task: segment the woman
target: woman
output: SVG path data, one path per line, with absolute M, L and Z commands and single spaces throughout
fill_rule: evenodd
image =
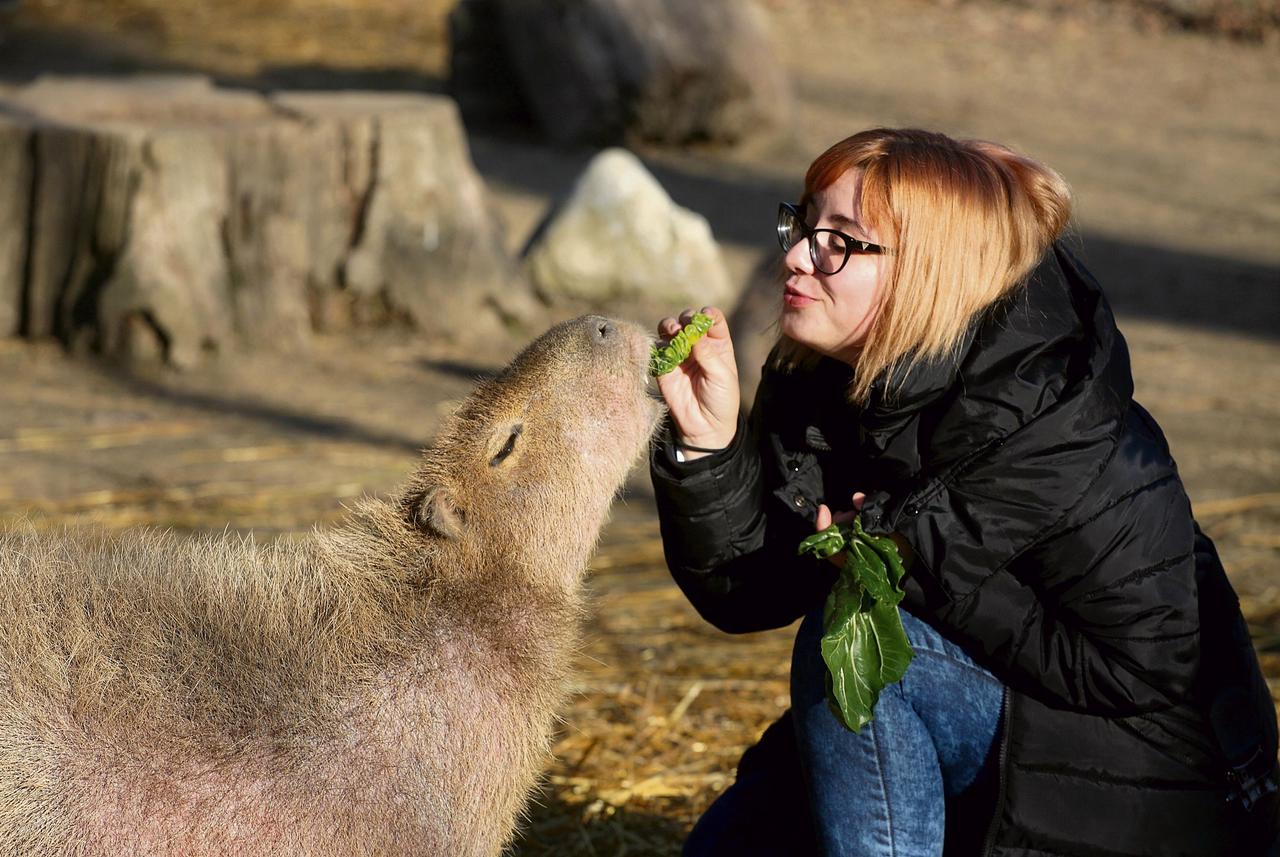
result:
M 800 205 L 782 207 L 778 221 L 787 270 L 778 345 L 769 358 L 749 423 L 740 417 L 731 337 L 722 316 L 677 370 L 659 379 L 673 431 L 651 460 L 667 559 L 675 579 L 704 618 L 730 633 L 775 628 L 803 617 L 792 662 L 792 709 L 743 757 L 737 781 L 698 823 L 685 854 L 941 854 L 1046 855 L 1241 855 L 1266 853 L 1277 836 L 1276 717 L 1232 590 L 1210 541 L 1197 527 L 1160 428 L 1134 400 L 1126 347 L 1098 284 L 1058 242 L 1071 214 L 1068 188 L 1056 173 L 1001 146 L 918 131 L 877 129 L 842 140 L 810 165 Z M 884 690 L 869 726 L 856 733 L 843 727 L 826 703 L 820 610 L 837 568 L 796 554 L 798 542 L 833 519 L 828 503 L 845 515 L 859 508 L 866 531 L 894 537 L 908 561 L 902 622 L 916 654 L 902 681 Z M 671 337 L 681 323 L 668 317 L 658 331 Z

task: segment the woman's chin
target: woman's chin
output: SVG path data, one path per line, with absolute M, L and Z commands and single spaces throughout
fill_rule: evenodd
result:
M 793 341 L 801 345 L 813 348 L 816 344 L 812 335 L 811 325 L 806 323 L 802 312 L 793 310 L 784 310 L 779 323 L 779 332 Z

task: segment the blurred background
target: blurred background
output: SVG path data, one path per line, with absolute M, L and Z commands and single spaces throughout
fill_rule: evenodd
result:
M 915 126 L 1003 142 L 1060 170 L 1076 192 L 1072 245 L 1110 294 L 1132 353 L 1138 397 L 1165 427 L 1200 520 L 1218 544 L 1280 698 L 1280 6 L 1275 0 L 773 0 L 684 3 L 673 0 L 233 0 L 205 5 L 134 0 L 0 0 L 0 520 L 161 527 L 193 533 L 231 528 L 286 540 L 341 515 L 344 500 L 393 489 L 460 397 L 552 321 L 595 310 L 652 325 L 685 307 L 714 303 L 730 313 L 748 396 L 768 347 L 777 299 L 775 205 L 796 198 L 805 166 L 832 142 L 868 126 Z M 791 630 L 729 638 L 699 620 L 666 576 L 646 472 L 636 471 L 604 537 L 590 581 L 595 603 L 572 706 L 556 741 L 554 763 L 514 852 L 523 855 L 671 855 L 701 810 L 731 781 L 738 756 L 786 707 Z

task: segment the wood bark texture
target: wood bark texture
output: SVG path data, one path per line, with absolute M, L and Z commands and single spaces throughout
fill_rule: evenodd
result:
M 199 76 L 114 80 L 43 78 L 0 100 L 0 335 L 57 336 L 69 344 L 124 357 L 158 358 L 180 367 L 198 366 L 212 355 L 245 347 L 304 349 L 313 332 L 398 322 L 459 342 L 503 334 L 503 325 L 528 319 L 537 307 L 508 254 L 467 149 L 456 106 L 443 97 L 378 93 L 258 93 L 220 89 Z

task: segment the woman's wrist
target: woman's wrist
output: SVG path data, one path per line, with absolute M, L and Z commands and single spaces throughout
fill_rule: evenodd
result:
M 736 434 L 736 425 L 726 436 L 722 433 L 711 433 L 693 436 L 677 433 L 673 440 L 673 445 L 681 452 L 681 456 L 684 461 L 690 461 L 723 451 L 731 445 Z

